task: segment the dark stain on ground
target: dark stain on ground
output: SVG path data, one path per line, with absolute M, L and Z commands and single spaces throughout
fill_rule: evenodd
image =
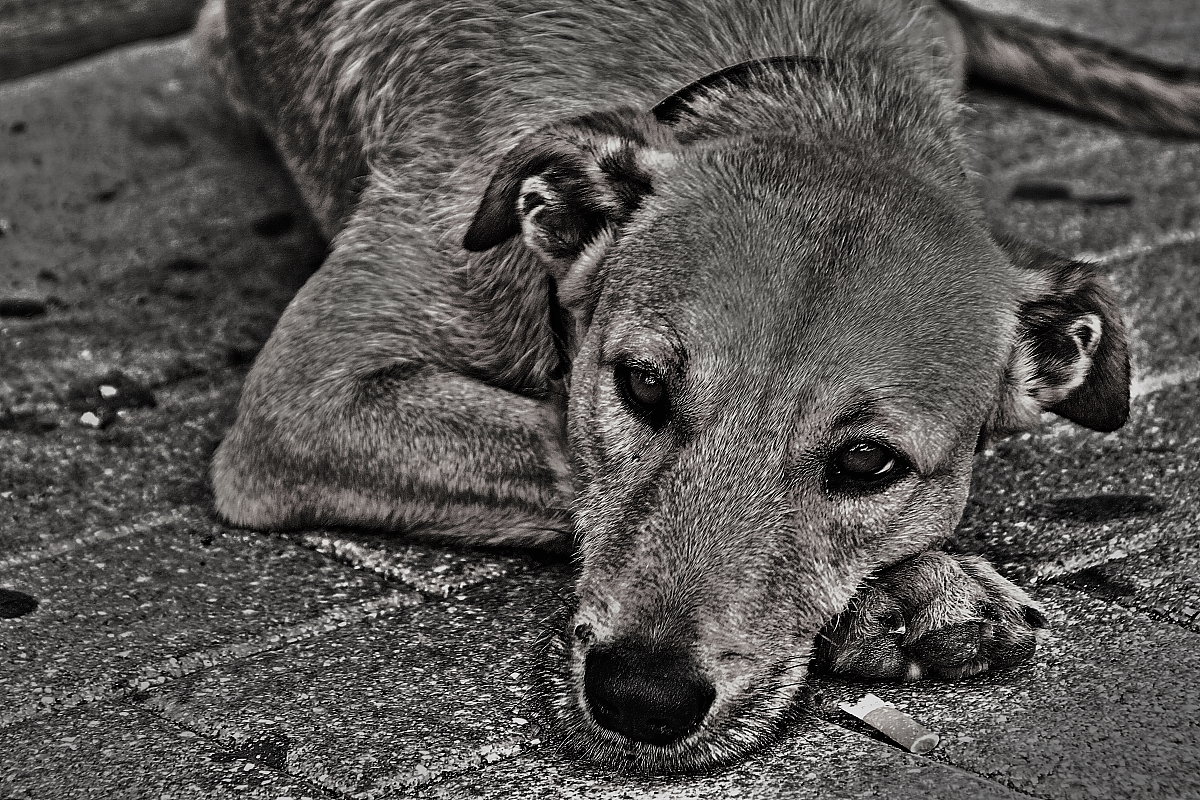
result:
M 252 228 L 256 235 L 266 238 L 275 238 L 286 234 L 295 228 L 297 221 L 295 215 L 289 211 L 277 211 L 266 215 L 254 221 Z
M 222 752 L 214 753 L 212 757 L 214 761 L 227 762 L 238 760 L 252 760 L 269 767 L 280 770 L 286 769 L 287 757 L 290 744 L 289 738 L 280 732 L 260 738 L 240 742 L 238 747 Z
M 132 131 L 135 138 L 144 144 L 151 147 L 174 147 L 182 149 L 188 146 L 190 141 L 188 136 L 173 120 L 156 118 L 150 116 L 135 120 L 132 124 Z
M 115 199 L 123 189 L 125 184 L 124 181 L 120 181 L 115 184 L 105 189 L 95 192 L 92 196 L 93 201 L 101 203 L 108 203 Z
M 1086 592 L 1101 599 L 1112 601 L 1133 594 L 1136 587 L 1129 581 L 1110 575 L 1103 566 L 1095 566 L 1057 577 L 1047 583 L 1057 583 L 1066 587 Z
M 170 272 L 183 273 L 191 273 L 203 271 L 209 268 L 209 264 L 204 260 L 188 256 L 179 256 L 166 260 L 162 265 L 162 269 Z
M 1040 516 L 1050 520 L 1101 523 L 1162 513 L 1166 507 L 1162 502 L 1150 495 L 1136 495 L 1115 494 L 1078 497 L 1070 497 L 1058 498 L 1047 502 L 1040 510 Z
M 254 362 L 261 347 L 258 343 L 245 340 L 237 340 L 226 343 L 223 348 L 223 360 L 226 365 L 233 367 L 241 367 L 250 365 Z
M 23 121 L 16 121 L 10 127 L 9 132 L 12 134 L 22 134 L 26 132 L 28 124 Z
M 29 614 L 37 608 L 39 603 L 35 597 L 19 591 L 0 588 L 0 618 L 8 619 L 17 618 Z
M 0 430 L 17 433 L 36 434 L 43 434 L 58 428 L 58 421 L 39 417 L 35 412 L 15 412 L 11 410 L 0 408 Z
M 1024 181 L 1014 185 L 1010 193 L 1010 200 L 1019 200 L 1039 202 L 1072 202 L 1084 205 L 1102 206 L 1121 205 L 1130 205 L 1133 201 L 1133 196 L 1125 192 L 1100 191 L 1077 188 L 1067 183 L 1056 181 Z
M 0 296 L 0 317 L 17 318 L 30 318 L 44 315 L 47 311 L 47 305 L 45 301 L 36 298 Z

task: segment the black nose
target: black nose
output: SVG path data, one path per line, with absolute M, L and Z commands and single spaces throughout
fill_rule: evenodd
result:
M 586 657 L 584 681 L 585 694 L 593 716 L 600 725 L 636 741 L 662 746 L 682 738 L 700 724 L 712 703 L 715 693 L 713 686 L 702 677 L 693 659 L 684 651 L 673 648 L 656 648 L 634 640 L 624 641 L 594 648 Z

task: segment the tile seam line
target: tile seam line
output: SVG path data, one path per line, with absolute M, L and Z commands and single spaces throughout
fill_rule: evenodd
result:
M 188 513 L 191 507 L 182 507 L 166 511 L 152 512 L 127 524 L 101 528 L 78 536 L 55 540 L 42 546 L 30 548 L 0 559 L 0 574 L 18 568 L 25 567 L 96 544 L 124 539 L 152 532 L 167 525 L 181 522 L 199 524 L 203 521 Z
M 30 72 L 0 76 L 0 91 L 11 88 L 22 89 L 22 84 L 35 84 L 52 79 L 61 73 L 68 73 L 68 77 L 75 77 L 69 72 L 87 69 L 88 62 L 109 57 L 122 49 L 156 44 L 171 45 L 177 40 L 187 41 L 189 32 L 194 26 L 194 22 L 190 25 L 159 34 L 139 37 L 115 43 L 109 46 L 38 68 Z
M 306 622 L 269 630 L 246 642 L 217 647 L 159 660 L 151 664 L 137 668 L 127 675 L 96 681 L 55 697 L 53 701 L 6 714 L 0 712 L 0 730 L 34 719 L 95 702 L 121 699 L 212 668 L 275 651 L 360 622 L 387 611 L 420 604 L 426 599 L 414 591 L 392 593 L 384 597 L 336 608 Z
M 466 592 L 491 583 L 494 579 L 488 578 L 453 587 L 447 586 L 443 591 L 435 591 L 426 585 L 406 579 L 401 571 L 385 566 L 383 556 L 378 556 L 356 542 L 343 540 L 324 532 L 310 532 L 276 533 L 283 540 L 312 552 L 337 564 L 377 575 L 389 584 L 417 592 L 430 599 L 444 601 L 454 592 Z M 360 551 L 357 558 L 354 551 Z M 419 543 L 414 538 L 412 543 Z
M 146 715 L 167 725 L 192 733 L 208 742 L 216 749 L 230 751 L 229 744 L 238 744 L 238 740 L 233 736 L 230 741 L 223 740 L 219 734 L 209 734 L 205 730 L 190 726 L 175 717 L 152 706 L 140 703 L 129 697 L 117 697 L 114 701 L 139 713 Z M 288 770 L 275 768 L 252 756 L 245 759 L 253 761 L 261 769 L 269 770 L 303 782 L 316 793 L 344 800 L 351 800 L 352 796 L 341 791 L 327 787 L 310 779 L 307 775 L 295 773 Z
M 471 751 L 471 764 L 461 760 L 459 765 L 452 765 L 426 778 L 422 778 L 410 783 L 398 780 L 396 776 L 378 779 L 373 787 L 354 795 L 355 800 L 387 800 L 394 797 L 403 797 L 405 793 L 437 789 L 465 776 L 477 773 L 484 774 L 487 769 L 498 764 L 516 761 L 524 755 L 528 755 L 531 747 L 535 749 L 539 746 L 528 746 L 519 743 L 508 745 L 509 752 L 494 762 L 482 761 L 481 747 L 474 747 Z M 547 752 L 553 752 L 554 748 L 550 747 Z
M 1036 171 L 1068 165 L 1082 159 L 1117 148 L 1126 141 L 1115 136 L 1079 149 L 1069 154 L 1048 155 L 1002 169 L 994 174 L 985 176 L 985 180 L 994 184 L 1004 184 L 1016 182 Z
M 1104 266 L 1131 258 L 1151 254 L 1174 246 L 1190 244 L 1200 240 L 1200 228 L 1183 228 L 1166 231 L 1158 235 L 1146 238 L 1136 235 L 1124 244 L 1119 246 L 1100 251 L 1077 251 L 1073 257 L 1077 259 L 1095 262 Z
M 1001 788 L 1016 796 L 1033 800 L 1047 800 L 1041 796 L 1028 793 L 985 775 L 972 771 L 952 762 L 911 753 L 898 746 L 889 744 L 840 722 L 835 719 L 823 719 L 828 724 L 834 725 L 860 738 L 890 749 L 904 755 L 910 756 L 927 765 L 942 767 L 959 774 L 969 776 L 975 779 Z
M 1125 604 L 1119 599 L 1108 599 L 1082 588 L 1078 588 L 1062 583 L 1055 582 L 1053 585 L 1069 593 L 1081 594 L 1094 600 L 1110 605 L 1115 605 L 1131 614 L 1150 621 L 1181 628 L 1188 633 L 1200 635 L 1200 616 L 1192 623 L 1176 620 L 1154 610 Z
M 277 769 L 250 757 L 261 767 L 271 769 L 293 778 L 300 779 L 324 792 L 345 800 L 386 800 L 393 797 L 403 797 L 406 793 L 432 788 L 468 774 L 486 769 L 492 764 L 471 763 L 450 767 L 425 780 L 405 781 L 397 774 L 376 779 L 371 787 L 358 790 L 321 781 L 320 777 L 301 770 Z M 245 726 L 229 723 L 208 723 L 202 715 L 185 713 L 168 705 L 154 703 L 153 698 L 143 702 L 127 696 L 116 700 L 132 708 L 138 709 L 166 722 L 204 737 L 227 751 L 233 745 L 253 741 L 255 737 L 247 733 Z M 507 757 L 502 757 L 501 761 L 513 760 L 526 749 L 517 744 Z M 478 758 L 480 747 L 471 751 Z

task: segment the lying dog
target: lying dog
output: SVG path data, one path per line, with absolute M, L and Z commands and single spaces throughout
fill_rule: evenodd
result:
M 665 0 L 274 0 L 210 0 L 198 34 L 230 97 L 274 142 L 333 246 L 327 261 L 290 304 L 247 379 L 235 423 L 216 455 L 212 474 L 218 512 L 233 524 L 257 528 L 347 524 L 457 538 L 466 543 L 548 545 L 574 540 L 580 567 L 575 616 L 563 635 L 569 672 L 558 705 L 562 729 L 577 751 L 601 761 L 653 770 L 702 768 L 734 758 L 768 738 L 794 699 L 814 651 L 832 671 L 878 679 L 956 678 L 1028 659 L 1043 618 L 1034 602 L 980 559 L 937 551 L 961 517 L 979 442 L 1036 425 L 1045 410 L 1102 432 L 1119 428 L 1129 413 L 1125 331 L 1110 288 L 1094 267 L 991 234 L 969 182 L 956 93 L 964 69 L 1117 123 L 1195 133 L 1199 96 L 1173 73 L 1076 40 L 978 14 L 961 5 L 879 0 L 701 0 L 687 7 Z

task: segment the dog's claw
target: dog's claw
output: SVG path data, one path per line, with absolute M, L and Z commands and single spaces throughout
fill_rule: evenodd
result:
M 878 680 L 960 679 L 1030 660 L 1036 648 L 1036 631 L 1047 626 L 1045 615 L 1025 593 L 995 572 L 984 560 L 974 557 L 931 552 L 913 557 L 880 573 L 855 599 L 849 608 L 829 623 L 818 637 L 817 664 L 828 672 Z

